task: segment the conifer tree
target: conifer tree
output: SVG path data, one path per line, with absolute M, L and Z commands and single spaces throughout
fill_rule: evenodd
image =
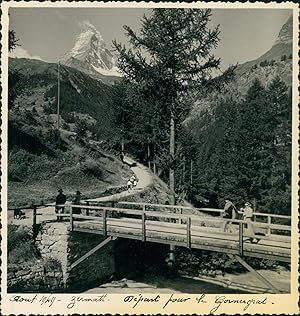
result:
M 119 53 L 118 66 L 124 74 L 126 80 L 137 85 L 142 92 L 152 100 L 156 100 L 157 104 L 169 118 L 169 152 L 170 156 L 169 165 L 169 183 L 172 194 L 170 203 L 175 204 L 175 177 L 174 173 L 175 153 L 175 133 L 176 129 L 187 113 L 190 107 L 183 101 L 186 95 L 195 91 L 203 91 L 211 85 L 212 71 L 219 67 L 220 61 L 212 54 L 212 50 L 217 46 L 219 39 L 219 28 L 209 29 L 208 25 L 211 15 L 211 9 L 154 9 L 150 17 L 143 16 L 140 37 L 130 27 L 124 26 L 132 48 L 128 49 L 114 41 L 114 46 Z

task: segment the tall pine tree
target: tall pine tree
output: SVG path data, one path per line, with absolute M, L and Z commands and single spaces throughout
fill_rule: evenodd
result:
M 169 183 L 172 194 L 170 201 L 171 205 L 175 203 L 175 176 L 174 172 L 175 160 L 175 133 L 176 129 L 187 113 L 190 107 L 183 101 L 186 95 L 196 90 L 200 91 L 207 87 L 212 78 L 212 71 L 219 67 L 220 61 L 212 54 L 212 50 L 217 46 L 219 31 L 218 27 L 212 30 L 207 27 L 211 16 L 211 10 L 189 9 L 154 9 L 150 17 L 143 16 L 141 33 L 139 37 L 130 27 L 124 26 L 132 48 L 128 49 L 114 41 L 114 46 L 119 53 L 118 66 L 123 72 L 127 80 L 138 85 L 141 90 L 153 100 L 157 100 L 158 104 L 169 117 Z

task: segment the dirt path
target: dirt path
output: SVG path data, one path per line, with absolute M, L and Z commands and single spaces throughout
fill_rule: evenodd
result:
M 89 201 L 96 201 L 100 202 L 101 201 L 116 200 L 133 195 L 134 195 L 138 192 L 142 191 L 151 184 L 152 180 L 152 176 L 149 170 L 144 166 L 138 163 L 136 163 L 131 159 L 127 157 L 124 160 L 127 164 L 132 165 L 131 169 L 135 175 L 138 180 L 137 185 L 133 190 L 129 191 L 124 191 L 120 193 L 103 197 L 92 199 L 86 200 Z
M 85 201 L 99 201 L 118 200 L 118 199 L 137 194 L 137 193 L 141 192 L 148 186 L 152 183 L 152 177 L 151 173 L 147 168 L 131 159 L 127 157 L 124 160 L 126 164 L 132 165 L 131 170 L 136 176 L 139 181 L 138 181 L 137 185 L 133 190 L 129 191 L 124 191 L 120 193 L 103 197 L 101 197 L 94 199 L 89 199 Z M 37 224 L 42 223 L 40 222 L 55 221 L 56 217 L 54 209 L 54 202 L 53 205 L 44 207 L 37 210 Z M 33 224 L 33 210 L 24 210 L 26 218 L 21 220 L 13 218 L 13 212 L 11 211 L 8 212 L 8 223 L 19 225 L 23 225 L 30 226 Z M 65 204 L 71 203 L 70 201 Z

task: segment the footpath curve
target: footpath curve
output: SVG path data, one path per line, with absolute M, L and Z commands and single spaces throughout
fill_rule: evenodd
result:
M 89 199 L 85 201 L 96 201 L 98 202 L 112 200 L 117 200 L 126 197 L 134 195 L 138 192 L 141 192 L 152 183 L 153 178 L 148 168 L 147 168 L 141 164 L 137 163 L 129 157 L 125 157 L 124 162 L 129 165 L 132 171 L 135 175 L 138 180 L 137 185 L 134 189 L 129 191 L 127 190 L 123 191 L 119 193 L 103 197 L 101 197 L 94 199 Z
M 153 179 L 152 175 L 150 170 L 141 164 L 137 163 L 129 157 L 125 157 L 124 162 L 129 165 L 132 171 L 138 179 L 137 185 L 134 189 L 130 191 L 126 190 L 116 194 L 106 196 L 93 199 L 86 199 L 82 201 L 95 201 L 102 202 L 113 200 L 117 200 L 126 197 L 134 195 L 141 192 L 152 183 Z M 37 210 L 37 215 L 36 219 L 38 224 L 44 222 L 56 221 L 57 218 L 55 213 L 54 206 L 54 202 L 53 205 L 42 207 Z M 25 210 L 26 218 L 21 220 L 13 218 L 13 212 L 8 212 L 8 222 L 13 224 L 18 225 L 32 226 L 33 221 L 32 214 L 32 210 Z M 69 200 L 66 204 L 72 203 Z M 123 184 L 126 185 L 127 181 Z

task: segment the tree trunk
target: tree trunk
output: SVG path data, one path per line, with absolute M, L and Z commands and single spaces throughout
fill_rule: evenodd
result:
M 147 155 L 148 167 L 151 171 L 150 158 L 150 143 L 149 138 L 148 136 L 147 143 Z

